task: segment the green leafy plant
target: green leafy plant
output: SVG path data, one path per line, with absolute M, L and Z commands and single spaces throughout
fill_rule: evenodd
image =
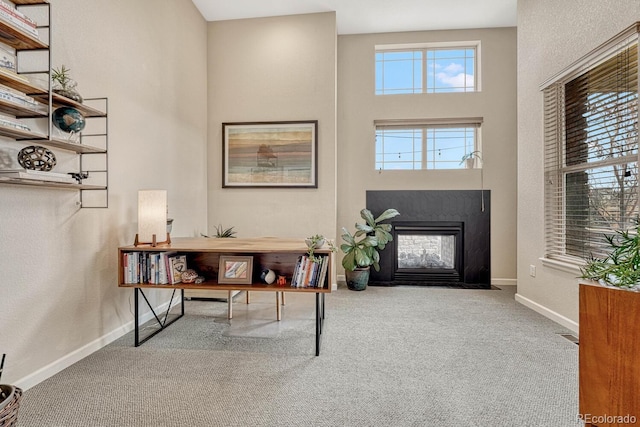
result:
M 342 261 L 342 266 L 347 270 L 352 271 L 359 267 L 364 267 L 373 266 L 376 271 L 380 270 L 379 262 L 380 258 L 379 254 L 379 250 L 383 250 L 388 242 L 392 241 L 393 237 L 391 233 L 392 225 L 387 223 L 381 223 L 400 214 L 396 209 L 387 209 L 375 219 L 373 215 L 368 209 L 361 209 L 360 214 L 367 224 L 355 223 L 356 231 L 353 235 L 343 226 L 342 240 L 346 243 L 341 244 L 340 248 L 344 254 Z
M 234 226 L 224 229 L 220 223 L 216 228 L 216 233 L 215 237 L 218 238 L 235 238 L 236 231 L 233 230 Z
M 60 89 L 64 90 L 68 89 L 68 85 L 73 81 L 70 77 L 70 72 L 71 70 L 62 65 L 59 69 L 53 68 L 51 74 L 51 79 L 60 85 Z
M 201 236 L 209 238 L 209 237 L 222 238 L 235 238 L 236 231 L 233 230 L 233 226 L 225 229 L 220 223 L 216 228 L 216 232 L 215 236 L 209 236 L 201 233 Z
M 611 249 L 610 253 L 602 258 L 591 257 L 585 266 L 581 268 L 582 278 L 603 282 L 606 284 L 623 288 L 637 288 L 640 284 L 640 224 L 637 220 L 635 230 L 622 230 L 616 231 L 614 235 L 604 235 Z
M 305 239 L 308 249 L 308 256 L 311 261 L 317 263 L 321 262 L 322 258 L 314 255 L 315 249 L 321 248 L 325 242 L 329 245 L 329 249 L 333 252 L 337 251 L 332 241 L 328 240 L 322 235 L 317 234 Z

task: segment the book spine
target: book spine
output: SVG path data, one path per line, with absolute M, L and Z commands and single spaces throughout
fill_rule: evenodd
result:
M 123 256 L 123 282 L 126 284 L 130 284 L 130 272 L 129 257 L 129 253 L 124 253 Z
M 291 282 L 290 286 L 293 287 L 297 286 L 296 285 L 296 280 L 298 272 L 299 271 L 301 262 L 302 256 L 299 256 L 294 267 L 294 270 L 291 277 Z
M 322 288 L 324 288 L 328 268 L 329 260 L 329 256 L 325 256 L 324 258 L 322 267 L 321 272 L 317 286 L 317 287 Z

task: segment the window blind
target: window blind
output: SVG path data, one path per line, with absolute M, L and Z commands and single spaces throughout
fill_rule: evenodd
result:
M 605 250 L 605 235 L 613 234 L 615 230 L 634 228 L 638 211 L 638 28 L 636 25 L 596 50 L 543 88 L 544 107 L 545 223 L 546 257 L 579 264 L 591 256 L 602 256 Z

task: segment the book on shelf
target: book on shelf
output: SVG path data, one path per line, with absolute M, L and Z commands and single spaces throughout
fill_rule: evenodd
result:
M 0 85 L 0 99 L 28 108 L 32 109 L 36 109 L 39 105 L 34 99 L 30 97 Z
M 28 126 L 5 117 L 0 117 L 0 126 L 2 127 L 13 128 L 25 131 L 30 132 L 31 130 Z
M 53 182 L 73 184 L 77 183 L 74 178 L 67 174 L 51 172 L 23 169 L 0 169 L 0 177 L 9 178 L 31 180 Z
M 186 269 L 187 264 L 186 255 L 181 255 L 174 251 L 168 252 L 148 252 L 132 251 L 123 253 L 123 282 L 126 284 L 176 284 L 181 283 L 181 275 Z
M 16 18 L 22 21 L 31 27 L 36 28 L 38 24 L 34 20 L 17 9 L 13 3 L 5 2 L 4 0 L 0 0 L 0 8 L 6 11 Z
M 170 258 L 170 275 L 171 279 L 170 283 L 173 284 L 181 283 L 182 279 L 181 279 L 183 271 L 186 271 L 187 267 L 186 255 L 175 255 Z
M 292 276 L 291 285 L 293 287 L 307 288 L 320 287 L 324 287 L 324 284 L 328 267 L 328 255 L 315 255 L 316 261 L 314 261 L 306 255 L 303 255 L 298 257 Z
M 17 29 L 22 31 L 38 39 L 39 34 L 37 29 L 8 11 L 4 8 L 0 7 L 0 19 L 11 25 Z
M 0 76 L 7 78 L 7 77 L 25 84 L 31 84 L 30 80 L 27 78 L 21 75 L 16 73 L 15 70 L 0 66 Z
M 15 54 L 11 53 L 3 44 L 0 44 L 0 67 L 11 71 L 15 73 L 16 71 L 16 58 Z

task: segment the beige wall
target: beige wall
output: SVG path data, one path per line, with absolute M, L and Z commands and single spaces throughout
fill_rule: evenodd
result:
M 518 300 L 568 327 L 577 330 L 578 314 L 578 271 L 563 271 L 543 265 L 539 259 L 544 255 L 543 129 L 542 96 L 539 87 L 543 82 L 610 38 L 640 19 L 640 3 L 636 0 L 618 0 L 613 8 L 611 3 L 597 0 L 583 0 L 571 2 L 560 2 L 552 0 L 519 0 L 518 5 L 518 260 Z M 529 265 L 536 266 L 536 277 L 529 276 Z
M 27 387 L 71 363 L 125 332 L 133 318 L 132 291 L 117 289 L 117 246 L 132 243 L 136 231 L 137 189 L 163 188 L 168 190 L 169 213 L 174 219 L 174 235 L 193 235 L 206 230 L 206 23 L 190 0 L 94 0 L 52 0 L 54 67 L 64 64 L 71 69 L 80 93 L 86 97 L 109 97 L 109 139 L 110 193 L 108 209 L 77 209 L 78 194 L 73 191 L 0 186 L 0 353 L 8 353 L 2 381 Z M 153 301 L 165 301 L 169 296 L 162 293 L 152 297 Z M 3 141 L 4 147 L 13 143 Z
M 234 226 L 238 237 L 268 236 L 303 237 L 320 234 L 334 239 L 336 226 L 336 30 L 335 12 L 315 14 L 215 22 L 209 23 L 208 34 L 209 83 L 208 92 L 209 105 L 208 206 L 209 232 L 213 233 L 217 225 Z M 318 120 L 318 189 L 278 189 L 222 188 L 222 122 L 283 121 L 290 120 Z
M 501 28 L 482 30 L 417 32 L 339 36 L 338 44 L 338 226 L 352 229 L 354 222 L 360 221 L 359 212 L 365 205 L 365 190 L 387 190 L 480 189 L 481 178 L 479 170 L 376 171 L 374 164 L 375 119 L 420 118 L 483 117 L 482 134 L 482 148 L 484 164 L 484 187 L 491 190 L 492 278 L 495 283 L 512 284 L 515 278 L 516 214 L 516 28 Z M 374 49 L 376 44 L 464 41 L 481 40 L 481 54 L 482 92 L 475 93 L 428 94 L 375 96 Z

